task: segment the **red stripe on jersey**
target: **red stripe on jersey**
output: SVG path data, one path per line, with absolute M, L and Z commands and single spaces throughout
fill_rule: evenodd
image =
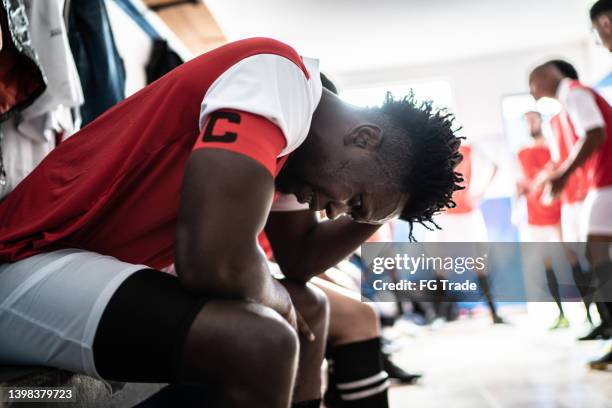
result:
M 207 118 L 199 137 L 193 148 L 195 150 L 209 148 L 227 150 L 242 154 L 251 158 L 263 165 L 274 178 L 277 172 L 277 158 L 286 145 L 286 141 L 281 129 L 268 120 L 260 116 L 244 112 L 232 110 L 221 110 L 213 113 Z

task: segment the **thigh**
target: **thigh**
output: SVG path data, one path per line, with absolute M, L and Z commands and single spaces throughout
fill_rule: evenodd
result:
M 330 318 L 329 325 L 329 338 L 331 343 L 336 344 L 343 342 L 348 339 L 355 341 L 379 336 L 378 317 L 372 306 L 366 303 L 361 302 L 359 294 L 348 290 L 330 282 L 319 279 L 313 279 L 313 283 L 321 289 L 329 299 Z
M 122 262 L 114 258 L 82 250 L 67 249 L 36 255 L 14 263 L 0 265 L 0 363 L 5 364 L 49 366 L 98 377 L 93 361 L 92 344 L 96 328 L 106 304 L 117 287 L 133 273 L 144 267 Z
M 178 378 L 183 347 L 190 327 L 208 300 L 204 297 L 184 290 L 175 276 L 151 269 L 144 269 L 133 274 L 116 290 L 105 309 L 96 332 L 93 349 L 96 368 L 101 377 L 108 380 L 136 382 L 173 382 Z
M 604 188 L 590 191 L 586 198 L 584 203 L 583 222 L 583 227 L 587 230 L 583 232 L 582 236 L 595 236 L 608 237 L 612 236 L 612 218 L 610 209 L 612 206 L 612 188 Z
M 564 242 L 578 242 L 582 241 L 580 227 L 582 216 L 582 202 L 578 202 L 574 203 L 567 203 L 562 205 L 561 210 L 561 227 L 562 237 Z

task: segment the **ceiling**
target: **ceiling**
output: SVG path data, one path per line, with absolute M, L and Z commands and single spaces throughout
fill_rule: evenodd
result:
M 164 22 L 189 50 L 191 55 L 198 55 L 205 52 L 222 45 L 227 41 L 218 25 L 207 8 L 202 2 L 195 0 L 144 0 L 145 5 L 156 10 L 157 14 Z
M 252 36 L 265 36 L 280 39 L 294 46 L 301 54 L 320 58 L 322 69 L 334 73 L 341 73 L 393 67 L 410 66 L 446 61 L 579 41 L 588 37 L 590 28 L 588 17 L 589 0 L 279 0 L 203 0 L 229 41 Z

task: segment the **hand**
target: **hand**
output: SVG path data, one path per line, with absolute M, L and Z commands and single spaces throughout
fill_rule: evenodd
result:
M 550 195 L 554 198 L 556 198 L 560 195 L 564 188 L 567 182 L 568 177 L 566 173 L 559 171 L 555 171 L 548 177 L 548 181 L 546 187 L 550 191 Z
M 292 305 L 291 309 L 287 316 L 283 316 L 291 326 L 295 329 L 298 334 L 308 342 L 312 342 L 316 340 L 316 337 L 307 323 L 299 312 Z
M 529 190 L 534 191 L 534 192 L 541 191 L 549 180 L 553 173 L 554 172 L 548 169 L 543 169 L 545 170 L 540 171 L 533 180 L 529 187 Z
M 302 338 L 309 342 L 316 340 L 316 338 L 313 332 L 303 317 L 295 308 L 288 292 L 281 282 L 275 279 L 272 279 L 277 300 L 276 305 L 268 305 L 278 312 Z
M 517 196 L 519 196 L 528 195 L 529 191 L 529 186 L 524 182 L 519 182 L 518 181 L 516 190 L 517 192 Z

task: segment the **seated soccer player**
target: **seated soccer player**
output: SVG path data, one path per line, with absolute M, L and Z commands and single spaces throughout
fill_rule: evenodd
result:
M 326 337 L 327 307 L 324 296 L 304 283 L 350 253 L 385 221 L 400 216 L 412 222 L 423 221 L 452 204 L 452 195 L 461 177 L 453 170 L 461 158 L 449 115 L 408 98 L 388 98 L 380 109 L 360 109 L 345 103 L 321 87 L 317 60 L 301 57 L 293 48 L 274 40 L 255 38 L 231 43 L 189 61 L 111 109 L 55 149 L 0 205 L 0 363 L 51 366 L 108 380 L 208 386 L 217 406 L 258 408 L 317 407 L 320 400 L 320 370 Z M 273 279 L 256 238 L 265 227 L 286 280 Z M 278 194 L 294 195 L 308 210 L 269 213 Z M 156 270 L 175 262 L 177 278 Z M 325 210 L 331 220 L 319 223 L 314 211 Z

